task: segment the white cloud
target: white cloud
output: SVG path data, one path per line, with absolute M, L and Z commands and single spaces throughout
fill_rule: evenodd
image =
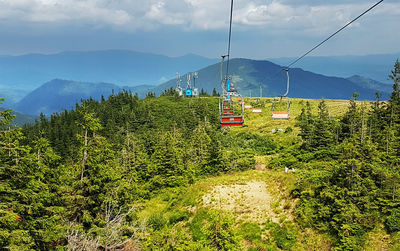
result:
M 167 7 L 165 1 L 160 1 L 151 5 L 150 9 L 147 13 L 146 11 L 145 17 L 149 19 L 149 21 L 152 20 L 159 23 L 169 25 L 175 25 L 184 24 L 185 20 L 184 20 L 179 12 L 178 13 L 170 11 Z
M 90 26 L 109 26 L 117 29 L 130 31 L 138 29 L 144 30 L 161 28 L 163 26 L 175 26 L 185 30 L 213 30 L 226 28 L 229 21 L 230 0 L 224 0 L 100 0 L 0 0 L 0 24 L 6 22 L 31 23 L 50 23 L 54 25 L 66 25 L 73 23 L 86 24 Z M 356 1 L 338 1 L 328 4 L 324 1 L 317 1 L 305 0 L 299 1 L 277 0 L 235 0 L 234 11 L 234 24 L 243 27 L 260 27 L 267 31 L 292 30 L 296 32 L 307 32 L 311 35 L 324 34 L 330 31 L 332 27 L 337 27 L 344 24 L 370 6 L 374 2 Z M 400 3 L 390 1 L 379 6 L 374 14 L 384 16 L 394 16 L 400 14 Z

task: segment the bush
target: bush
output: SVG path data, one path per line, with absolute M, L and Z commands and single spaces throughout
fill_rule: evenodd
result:
M 400 209 L 393 209 L 391 213 L 391 215 L 386 218 L 385 224 L 389 232 L 393 233 L 394 232 L 400 231 Z
M 158 213 L 151 215 L 148 220 L 148 224 L 155 230 L 160 230 L 166 225 L 167 221 L 163 216 L 162 214 Z
M 261 233 L 262 233 L 261 229 L 258 224 L 247 222 L 243 224 L 240 229 L 240 232 L 244 239 L 248 240 L 249 241 L 254 241 L 261 240 Z
M 267 155 L 273 153 L 277 147 L 275 142 L 271 139 L 270 138 L 253 133 L 242 132 L 242 133 L 237 134 L 234 141 L 235 141 L 237 145 L 243 149 L 251 149 L 255 153 L 261 155 Z
M 293 132 L 293 128 L 289 126 L 289 128 L 288 126 L 285 130 L 285 133 L 288 133 L 286 134 L 291 133 Z
M 190 212 L 182 210 L 178 210 L 174 212 L 173 213 L 169 218 L 169 224 L 174 225 L 179 222 L 182 221 L 186 221 L 188 220 L 190 216 Z
M 279 224 L 273 223 L 272 222 L 270 231 L 278 247 L 284 250 L 291 250 L 296 243 L 297 241 L 297 230 L 293 224 L 291 223 L 284 223 L 281 227 Z
M 212 210 L 210 211 L 200 210 L 196 215 L 192 221 L 191 224 L 192 235 L 195 240 L 199 241 L 209 247 L 213 247 L 219 250 L 240 250 L 240 237 L 234 228 L 234 220 L 227 215 L 221 212 Z

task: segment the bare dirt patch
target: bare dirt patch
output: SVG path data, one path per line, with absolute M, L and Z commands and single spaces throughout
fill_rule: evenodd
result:
M 234 212 L 241 219 L 248 221 L 256 222 L 261 224 L 270 219 L 274 222 L 278 223 L 279 219 L 277 215 L 272 209 L 271 204 L 274 202 L 272 197 L 266 187 L 266 183 L 262 181 L 251 181 L 244 184 L 222 185 L 217 186 L 209 193 L 203 196 L 202 200 L 204 206 L 222 210 L 226 210 Z
M 267 170 L 266 165 L 267 164 L 258 163 L 257 162 L 256 167 L 255 169 L 259 171 L 263 171 Z

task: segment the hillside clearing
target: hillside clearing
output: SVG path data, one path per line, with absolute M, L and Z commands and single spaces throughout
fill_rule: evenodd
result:
M 202 202 L 203 206 L 221 210 L 227 210 L 233 212 L 239 216 L 239 219 L 254 222 L 261 224 L 265 222 L 270 218 L 274 223 L 279 223 L 279 219 L 272 209 L 271 205 L 273 202 L 273 198 L 266 188 L 265 182 L 255 181 L 251 181 L 244 184 L 236 184 L 227 186 L 225 185 L 221 185 L 215 186 L 211 192 L 202 197 Z

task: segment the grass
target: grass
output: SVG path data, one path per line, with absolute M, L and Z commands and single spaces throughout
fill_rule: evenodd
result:
M 386 232 L 383 225 L 382 224 L 378 224 L 368 235 L 367 240 L 363 248 L 363 250 L 368 251 L 380 251 L 395 250 L 399 250 L 397 249 L 393 249 L 392 242 L 392 237 L 388 234 Z
M 223 186 L 228 187 L 234 185 L 244 185 L 252 181 L 260 181 L 265 182 L 267 190 L 271 195 L 273 199 L 273 211 L 276 211 L 277 224 L 274 228 L 274 235 L 268 235 L 268 228 L 263 224 L 255 223 L 253 218 L 240 217 L 234 214 L 242 212 L 221 212 L 222 215 L 228 215 L 235 223 L 230 227 L 233 232 L 237 234 L 245 250 L 279 250 L 278 247 L 302 250 L 307 250 L 306 246 L 301 242 L 307 243 L 312 242 L 323 250 L 329 250 L 328 244 L 319 240 L 325 240 L 318 233 L 309 230 L 307 236 L 300 231 L 292 231 L 296 223 L 293 220 L 292 210 L 296 201 L 290 197 L 290 192 L 294 187 L 297 179 L 295 175 L 296 174 L 270 170 L 265 171 L 249 170 L 250 171 L 236 172 L 203 179 L 188 187 L 177 190 L 166 190 L 167 196 L 163 193 L 147 202 L 142 205 L 142 209 L 138 215 L 140 220 L 147 219 L 155 234 L 167 231 L 173 234 L 176 227 L 183 227 L 192 237 L 194 242 L 205 239 L 203 227 L 210 223 L 208 216 L 210 212 L 221 209 L 207 207 L 203 205 L 203 196 L 212 192 L 215 186 Z M 235 203 L 245 209 L 247 208 L 240 196 Z M 275 212 L 266 212 L 267 217 Z M 286 234 L 282 237 L 278 237 L 281 232 Z M 261 155 L 259 161 L 263 161 Z M 219 220 L 214 218 L 212 221 Z M 287 224 L 290 228 L 285 227 Z M 164 230 L 168 228 L 172 230 Z
M 261 103 L 265 104 L 262 108 L 262 113 L 252 113 L 252 109 L 245 109 L 245 127 L 240 127 L 232 128 L 232 131 L 237 132 L 243 131 L 246 132 L 255 132 L 264 135 L 272 135 L 272 129 L 283 129 L 284 132 L 289 127 L 294 128 L 294 135 L 298 132 L 295 127 L 296 119 L 301 113 L 301 109 L 306 106 L 306 102 L 309 102 L 313 113 L 316 114 L 318 110 L 318 105 L 321 100 L 319 99 L 290 99 L 290 120 L 272 120 L 272 106 L 273 98 L 261 98 Z M 349 104 L 349 100 L 325 100 L 330 115 L 334 117 L 344 114 L 347 110 Z M 256 102 L 256 98 L 245 98 L 245 104 L 248 104 Z M 368 101 L 357 101 L 360 103 L 368 104 Z
M 235 172 L 202 179 L 187 187 L 167 189 L 154 198 L 140 205 L 142 209 L 138 214 L 138 219 L 147 219 L 153 227 L 152 236 L 164 231 L 162 238 L 170 238 L 163 235 L 171 235 L 179 241 L 178 233 L 187 233 L 185 241 L 189 243 L 193 242 L 197 244 L 198 240 L 205 240 L 205 234 L 210 234 L 209 231 L 216 230 L 213 226 L 219 226 L 218 217 L 220 213 L 226 221 L 234 220 L 234 224 L 229 226 L 226 233 L 236 233 L 241 240 L 241 245 L 247 250 L 331 250 L 332 242 L 328 236 L 310 228 L 301 228 L 295 221 L 294 211 L 297 200 L 291 197 L 290 193 L 295 187 L 297 179 L 297 173 L 285 173 L 282 169 L 274 170 L 269 169 L 270 161 L 280 156 L 279 148 L 271 155 L 256 155 L 255 159 L 257 170 Z M 262 98 L 259 105 L 255 99 L 245 98 L 246 105 L 252 103 L 253 107 L 261 106 L 262 110 L 261 114 L 252 113 L 250 108 L 245 110 L 245 127 L 232 127 L 229 133 L 233 135 L 241 133 L 258 134 L 262 136 L 271 138 L 281 147 L 285 147 L 299 143 L 298 133 L 299 129 L 295 127 L 296 119 L 308 100 L 313 113 L 317 113 L 320 100 L 313 100 L 291 99 L 290 120 L 272 120 L 271 114 L 272 98 Z M 250 208 L 245 202 L 246 198 L 245 191 L 240 191 L 238 196 L 228 192 L 227 196 L 237 196 L 232 202 L 241 210 L 223 211 L 222 207 L 212 208 L 211 204 L 224 203 L 219 199 L 215 199 L 216 194 L 214 188 L 218 186 L 244 186 L 253 181 L 264 182 L 267 190 L 271 197 L 271 212 L 266 212 L 261 218 L 264 222 L 260 223 L 254 217 L 249 217 L 246 213 Z M 390 250 L 392 239 L 382 228 L 371 233 L 364 249 L 369 250 Z M 342 115 L 347 111 L 349 102 L 345 100 L 325 100 L 331 116 L 337 116 Z M 210 205 L 204 205 L 203 200 L 204 195 L 211 196 Z M 273 129 L 283 129 L 275 133 Z M 294 130 L 287 130 L 290 126 Z M 242 213 L 246 217 L 239 217 Z M 208 225 L 209 229 L 204 230 Z

